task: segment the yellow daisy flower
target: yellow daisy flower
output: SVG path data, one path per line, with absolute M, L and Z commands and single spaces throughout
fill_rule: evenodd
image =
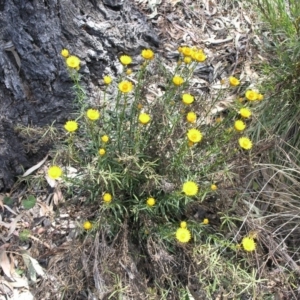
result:
M 52 179 L 57 179 L 62 176 L 62 172 L 63 173 L 61 168 L 57 166 L 51 166 L 48 170 L 48 176 Z
M 148 124 L 150 122 L 151 118 L 147 113 L 141 113 L 139 116 L 139 122 L 144 125 Z
M 197 118 L 196 114 L 193 112 L 189 112 L 186 117 L 187 121 L 190 123 L 195 123 L 197 119 Z
M 185 46 L 181 48 L 181 52 L 184 56 L 188 57 L 186 56 L 191 56 L 193 51 L 192 50 L 190 47 L 187 47 Z
M 240 137 L 238 141 L 240 146 L 240 147 L 246 150 L 250 150 L 252 147 L 252 143 L 250 139 L 246 137 L 241 137 L 241 139 Z
M 77 70 L 80 66 L 80 59 L 78 57 L 71 55 L 73 56 L 69 56 L 66 60 L 66 63 L 68 67 L 72 68 Z
M 199 62 L 203 62 L 205 61 L 207 57 L 206 56 L 202 50 L 200 50 L 193 52 L 192 57 L 195 60 Z
M 209 219 L 208 218 L 204 218 L 202 222 L 202 224 L 206 225 L 209 224 Z
M 64 58 L 67 58 L 69 55 L 69 51 L 66 49 L 62 49 L 61 54 Z
M 259 93 L 257 96 L 257 100 L 261 101 L 262 99 L 263 101 L 264 97 L 263 95 Z
M 154 52 L 150 49 L 145 49 L 143 50 L 142 51 L 141 55 L 144 59 L 148 60 L 152 60 L 154 57 Z
M 151 207 L 155 205 L 156 202 L 154 198 L 151 197 L 147 199 L 147 205 Z
M 192 181 L 188 181 L 183 184 L 182 190 L 185 194 L 185 195 L 189 196 L 193 196 L 197 194 L 198 190 L 198 187 L 196 183 Z
M 176 238 L 179 242 L 184 243 L 185 243 L 189 242 L 191 238 L 191 234 L 189 230 L 185 228 L 178 228 L 176 232 Z
M 109 193 L 105 193 L 103 196 L 103 201 L 106 203 L 110 203 L 112 200 L 112 195 Z
M 127 69 L 126 71 L 126 75 L 131 75 L 132 73 L 132 69 Z
M 95 109 L 88 109 L 86 114 L 88 118 L 89 119 L 93 121 L 97 120 L 98 118 L 99 120 L 100 115 L 99 111 Z
M 237 86 L 241 83 L 240 82 L 236 77 L 232 76 L 229 77 L 229 82 L 231 86 Z
M 187 56 L 183 58 L 185 59 L 183 60 L 185 64 L 190 64 L 192 61 L 191 57 Z
M 75 121 L 67 121 L 64 126 L 65 130 L 67 130 L 69 132 L 75 132 L 78 128 L 78 123 Z
M 258 93 L 252 90 L 247 90 L 245 94 L 246 97 L 249 101 L 253 101 L 257 100 L 258 96 Z
M 104 148 L 100 148 L 98 152 L 100 156 L 104 156 L 106 154 L 106 150 Z
M 111 77 L 107 75 L 108 76 L 104 76 L 103 80 L 106 85 L 109 85 L 112 81 L 112 77 Z
M 88 221 L 85 221 L 83 224 L 83 228 L 86 230 L 91 230 L 92 228 L 92 223 Z
M 133 86 L 132 82 L 128 81 L 121 81 L 118 86 L 120 91 L 124 93 L 128 93 L 132 91 L 133 90 Z
M 256 248 L 256 242 L 255 244 L 254 239 L 247 236 L 243 238 L 241 243 L 245 251 L 251 252 L 255 250 Z
M 211 188 L 212 191 L 216 191 L 217 189 L 217 185 L 216 184 L 212 184 L 210 188 Z
M 130 56 L 126 55 L 122 55 L 120 58 L 120 62 L 124 65 L 128 65 L 132 63 L 132 58 Z
M 175 85 L 178 86 L 182 85 L 184 83 L 184 79 L 180 76 L 174 76 L 172 80 Z
M 190 141 L 194 143 L 200 142 L 201 141 L 203 136 L 202 137 L 202 133 L 198 130 L 193 128 L 194 129 L 189 129 L 187 133 L 187 136 L 189 140 Z
M 105 135 L 104 134 L 101 138 L 101 141 L 105 143 L 107 143 L 109 140 L 109 136 Z
M 192 95 L 188 94 L 183 94 L 182 97 L 182 102 L 187 105 L 188 105 L 194 102 L 194 97 Z
M 252 113 L 251 112 L 248 108 L 241 108 L 239 112 L 242 117 L 244 118 L 248 118 L 250 117 Z
M 235 120 L 234 127 L 237 131 L 242 131 L 246 128 L 246 124 L 242 121 L 241 120 L 237 120 L 236 122 Z

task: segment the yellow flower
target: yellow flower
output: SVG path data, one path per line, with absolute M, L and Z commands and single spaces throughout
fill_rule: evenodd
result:
M 217 185 L 216 184 L 212 184 L 210 188 L 211 188 L 212 191 L 216 191 L 217 189 Z
M 150 49 L 145 49 L 143 50 L 142 51 L 141 55 L 144 59 L 148 60 L 152 60 L 154 57 L 154 52 Z
M 189 242 L 191 238 L 191 234 L 189 230 L 185 228 L 178 228 L 176 232 L 176 238 L 179 242 L 184 243 L 185 243 Z
M 197 119 L 197 118 L 196 114 L 193 112 L 189 112 L 186 117 L 187 121 L 190 123 L 195 123 Z
M 238 141 L 240 146 L 240 147 L 246 150 L 250 150 L 252 147 L 252 143 L 250 139 L 246 137 L 241 137 L 241 139 L 240 137 Z
M 75 132 L 78 128 L 78 123 L 75 121 L 67 121 L 64 126 L 65 129 L 69 132 Z
M 105 84 L 109 85 L 112 81 L 112 77 L 108 76 L 104 76 L 103 80 Z
M 151 118 L 147 113 L 141 113 L 139 116 L 139 122 L 144 125 L 145 125 L 150 122 Z
M 120 60 L 123 65 L 128 65 L 132 62 L 132 58 L 130 56 L 126 55 L 122 55 L 120 58 Z
M 188 196 L 192 196 L 196 195 L 198 191 L 198 187 L 196 183 L 192 181 L 188 181 L 183 184 L 183 185 L 182 191 Z
M 69 55 L 69 51 L 66 49 L 62 49 L 61 54 L 64 58 L 67 58 Z
M 245 251 L 246 251 L 250 252 L 255 250 L 256 248 L 256 242 L 255 244 L 254 239 L 247 236 L 242 239 L 242 245 Z
M 103 201 L 107 203 L 110 203 L 112 200 L 112 195 L 109 193 L 105 193 L 103 196 Z
M 99 111 L 95 109 L 88 109 L 86 115 L 87 113 L 87 116 L 89 119 L 93 121 L 99 119 L 100 115 Z
M 103 135 L 101 138 L 102 142 L 107 143 L 109 141 L 109 137 L 107 135 Z
M 187 57 L 189 56 L 185 57 L 183 61 L 184 61 L 185 64 L 190 64 L 192 60 L 191 57 Z
M 181 53 L 185 56 L 191 56 L 193 51 L 192 50 L 190 47 L 187 47 L 185 46 L 181 48 Z
M 154 198 L 151 197 L 147 199 L 147 205 L 151 207 L 155 205 L 156 202 Z
M 60 167 L 56 166 L 51 166 L 48 170 L 48 176 L 52 179 L 56 179 L 60 177 L 61 177 L 62 173 L 62 169 Z
M 259 93 L 257 96 L 257 100 L 261 101 L 262 99 L 263 101 L 264 97 L 263 95 Z
M 194 97 L 192 95 L 188 94 L 183 94 L 182 97 L 182 102 L 187 105 L 188 105 L 194 102 Z
M 178 52 L 182 53 L 183 47 L 178 47 L 177 51 L 178 49 Z
M 240 111 L 239 110 L 241 116 L 245 118 L 249 118 L 250 117 L 252 113 L 251 112 L 248 108 L 241 108 Z
M 106 154 L 106 150 L 104 148 L 100 148 L 98 152 L 100 156 L 104 156 Z
M 206 56 L 202 50 L 200 50 L 193 52 L 192 57 L 195 60 L 199 62 L 201 62 L 205 61 L 207 57 Z
M 187 133 L 187 136 L 189 140 L 190 141 L 194 143 L 200 142 L 201 141 L 203 136 L 202 137 L 202 133 L 198 130 L 193 128 L 194 129 L 189 129 Z
M 71 55 L 73 56 L 69 56 L 66 61 L 67 66 L 74 69 L 78 69 L 80 66 L 80 59 L 78 57 Z
M 121 81 L 118 86 L 120 91 L 124 93 L 127 93 L 132 91 L 133 87 L 133 86 L 132 82 L 128 81 Z
M 184 83 L 184 79 L 182 77 L 178 76 L 174 76 L 172 80 L 175 85 L 178 86 L 182 85 Z
M 230 76 L 229 78 L 229 82 L 231 86 L 238 86 L 240 83 L 240 81 L 236 78 L 234 76 Z
M 235 120 L 234 127 L 237 131 L 242 131 L 246 128 L 246 124 L 242 121 L 241 120 L 237 120 L 236 122 Z
M 209 219 L 208 218 L 204 218 L 202 222 L 202 224 L 206 225 L 209 224 Z
M 83 228 L 86 230 L 91 230 L 92 228 L 92 223 L 88 221 L 85 221 L 83 224 Z
M 246 98 L 250 101 L 254 101 L 257 100 L 258 94 L 258 93 L 252 90 L 247 90 L 245 94 Z
M 131 75 L 132 73 L 132 69 L 127 69 L 126 71 L 126 75 Z
M 187 223 L 185 221 L 181 221 L 183 222 L 180 222 L 180 228 L 186 228 L 187 227 Z

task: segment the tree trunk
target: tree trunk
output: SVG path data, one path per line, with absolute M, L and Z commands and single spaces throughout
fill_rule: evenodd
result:
M 29 1 L 21 0 L 0 0 L 0 65 L 1 69 L 0 78 L 0 191 L 9 189 L 14 182 L 16 175 L 22 174 L 23 170 L 31 166 L 41 159 L 50 148 L 51 144 L 40 144 L 34 138 L 28 141 L 24 140 L 16 129 L 18 125 L 31 126 L 44 126 L 52 123 L 61 124 L 65 122 L 73 107 L 74 95 L 72 91 L 72 82 L 69 77 L 64 61 L 60 55 L 61 49 L 66 48 L 73 54 L 79 57 L 81 61 L 80 71 L 89 103 L 96 103 L 98 92 L 104 75 L 116 73 L 119 67 L 118 56 L 123 53 L 135 56 L 144 48 L 158 47 L 158 39 L 154 31 L 147 23 L 145 17 L 127 0 L 36 0 Z

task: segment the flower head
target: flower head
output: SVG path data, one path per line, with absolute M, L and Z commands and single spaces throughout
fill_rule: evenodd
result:
M 202 222 L 202 224 L 206 225 L 209 224 L 209 219 L 208 218 L 204 218 Z
M 186 228 L 187 227 L 187 223 L 185 221 L 181 221 L 183 222 L 180 222 L 180 228 Z
M 103 80 L 106 85 L 109 85 L 112 81 L 112 77 L 111 77 L 107 75 L 103 77 Z
M 62 173 L 63 173 L 61 168 L 57 166 L 51 166 L 48 170 L 48 176 L 52 179 L 59 179 L 57 178 L 61 177 Z
M 120 58 L 120 62 L 124 65 L 130 65 L 128 64 L 132 63 L 132 58 L 130 56 L 126 55 L 122 55 Z
M 109 140 L 109 136 L 105 135 L 104 134 L 101 138 L 101 141 L 105 143 L 107 143 Z
M 83 224 L 83 228 L 86 230 L 91 230 L 92 228 L 92 223 L 88 221 L 85 221 Z
M 235 120 L 234 127 L 237 131 L 242 131 L 246 128 L 246 124 L 242 121 L 241 120 L 237 120 L 236 122 Z
M 69 51 L 66 49 L 62 49 L 61 54 L 64 58 L 67 58 L 69 55 Z
M 73 56 L 69 56 L 66 60 L 66 63 L 68 67 L 75 69 L 78 69 L 80 66 L 80 59 L 78 57 L 71 55 Z
M 248 108 L 241 108 L 239 112 L 242 117 L 244 118 L 248 118 L 250 117 L 252 113 L 251 112 Z
M 253 238 L 247 236 L 242 239 L 242 243 L 241 243 L 245 251 L 246 251 L 250 252 L 255 250 L 256 248 L 256 243 L 255 243 Z
M 193 128 L 194 129 L 189 129 L 187 133 L 187 136 L 189 140 L 190 141 L 194 143 L 200 142 L 201 141 L 203 136 L 202 137 L 202 133 L 198 130 Z
M 211 187 L 210 187 L 212 191 L 216 191 L 218 188 L 216 184 L 211 184 Z
M 155 205 L 156 202 L 154 198 L 151 197 L 147 199 L 147 205 L 151 207 Z
M 198 190 L 198 187 L 196 183 L 192 181 L 188 181 L 183 184 L 182 190 L 185 194 L 185 195 L 189 196 L 193 196 L 197 194 Z
M 139 116 L 139 122 L 144 125 L 148 124 L 150 122 L 151 118 L 147 113 L 141 113 Z
M 257 100 L 258 96 L 258 93 L 252 90 L 247 90 L 245 94 L 246 97 L 249 101 L 253 101 Z
M 75 121 L 67 121 L 64 126 L 65 129 L 69 132 L 75 132 L 78 128 L 78 123 Z
M 131 75 L 132 73 L 132 69 L 127 69 L 126 71 L 126 75 Z
M 195 60 L 199 62 L 201 62 L 205 61 L 207 57 L 206 56 L 202 50 L 200 50 L 193 52 L 192 57 Z
M 184 46 L 185 47 L 181 47 L 181 52 L 184 56 L 188 57 L 186 56 L 191 56 L 193 51 L 192 52 L 192 48 Z
M 246 150 L 250 150 L 252 147 L 252 143 L 250 139 L 246 137 L 241 137 L 241 139 L 240 137 L 238 141 L 240 146 L 240 147 Z
M 174 76 L 172 80 L 175 85 L 178 86 L 182 85 L 184 83 L 184 79 L 180 76 Z
M 191 234 L 189 230 L 185 228 L 178 228 L 176 232 L 176 238 L 179 242 L 184 243 L 185 243 L 189 242 L 191 238 Z
M 194 97 L 192 95 L 188 94 L 183 94 L 182 97 L 182 102 L 187 105 L 188 105 L 194 102 Z
M 183 58 L 185 59 L 183 60 L 185 64 L 190 64 L 192 61 L 191 57 L 187 56 Z
M 264 95 L 259 93 L 257 96 L 257 100 L 261 101 L 262 100 L 264 99 Z
M 141 55 L 144 59 L 148 60 L 152 60 L 154 57 L 154 52 L 150 49 L 144 49 L 143 51 L 142 49 Z
M 236 77 L 232 76 L 229 77 L 229 82 L 231 86 L 237 86 L 241 83 L 240 82 Z
M 100 156 L 104 156 L 106 154 L 106 150 L 104 148 L 100 148 L 98 151 L 98 152 Z
M 86 114 L 88 118 L 89 119 L 93 121 L 97 120 L 98 118 L 99 120 L 100 115 L 99 111 L 95 109 L 88 109 Z
M 132 91 L 133 90 L 133 86 L 132 82 L 128 81 L 121 81 L 118 86 L 120 91 L 124 93 L 128 93 Z
M 112 195 L 109 193 L 105 193 L 103 196 L 103 201 L 106 203 L 110 203 L 112 200 Z
M 190 123 L 195 123 L 197 119 L 197 118 L 196 114 L 193 112 L 189 112 L 186 117 L 187 121 Z

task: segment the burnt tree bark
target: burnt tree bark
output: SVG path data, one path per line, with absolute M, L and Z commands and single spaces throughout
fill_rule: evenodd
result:
M 72 109 L 74 96 L 72 92 L 72 84 L 60 53 L 62 48 L 66 48 L 81 59 L 81 67 L 82 81 L 86 90 L 88 99 L 92 104 L 96 98 L 104 73 L 108 71 L 117 72 L 119 64 L 118 55 L 125 53 L 133 56 L 139 54 L 142 48 L 157 47 L 159 43 L 157 35 L 140 12 L 127 0 L 0 0 L 0 153 L 0 191 L 9 189 L 14 182 L 16 175 L 22 174 L 23 170 L 31 166 L 44 156 L 48 146 L 35 153 L 31 153 L 25 148 L 22 140 L 15 128 L 18 123 L 27 126 L 42 126 L 56 121 L 56 124 L 64 123 Z

